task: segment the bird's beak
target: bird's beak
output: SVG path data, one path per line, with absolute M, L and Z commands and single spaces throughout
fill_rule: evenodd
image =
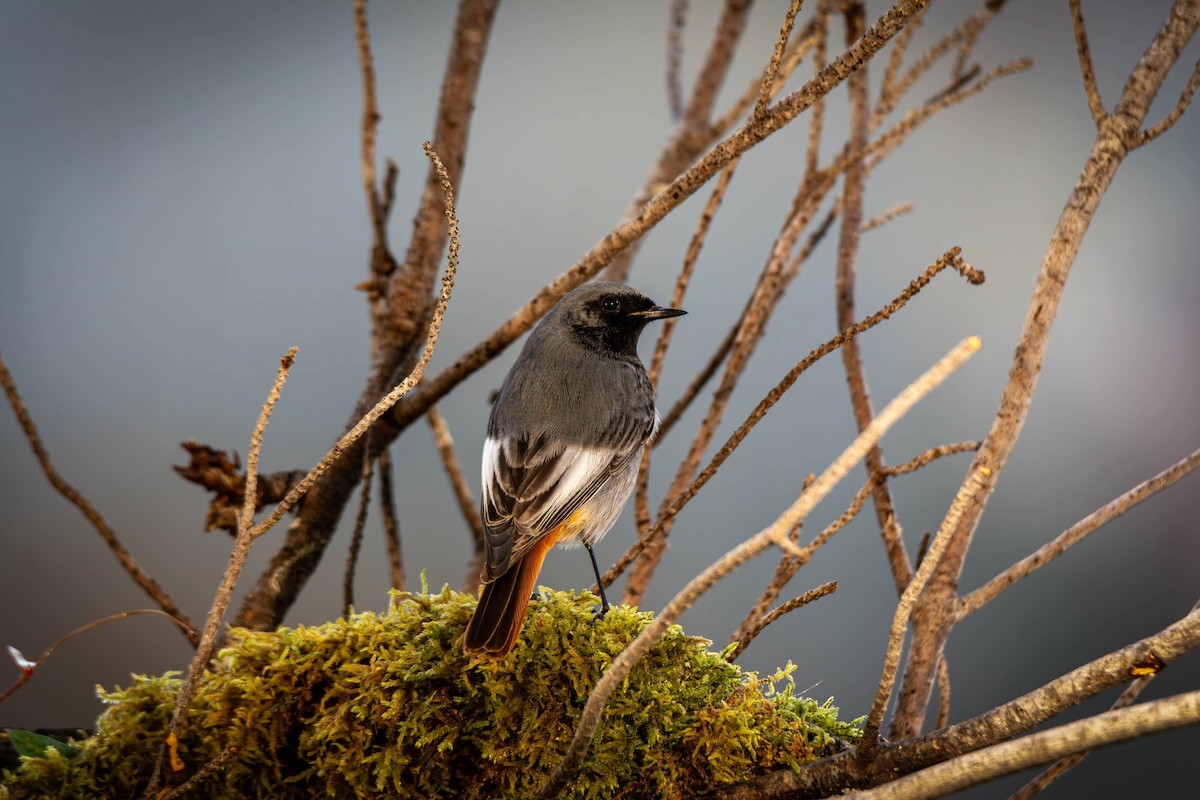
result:
M 630 316 L 640 317 L 648 321 L 680 316 L 688 313 L 682 309 L 668 308 L 655 306 L 651 308 L 643 311 L 632 312 Z

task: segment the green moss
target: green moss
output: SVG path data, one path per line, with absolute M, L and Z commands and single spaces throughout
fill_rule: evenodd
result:
M 529 796 L 563 756 L 590 689 L 610 662 L 645 627 L 651 615 L 620 606 L 599 621 L 593 621 L 594 596 L 554 593 L 531 607 L 518 648 L 501 661 L 463 656 L 460 637 L 476 600 L 447 589 L 437 595 L 397 594 L 387 615 L 358 614 L 320 626 L 263 633 L 237 629 L 200 686 L 178 747 L 186 778 L 229 745 L 238 745 L 238 755 L 204 783 L 197 797 L 361 797 L 480 798 Z M 687 636 L 676 626 L 632 672 L 610 701 L 588 757 L 569 790 L 568 797 L 679 797 L 783 767 L 794 767 L 837 749 L 836 738 L 857 741 L 854 724 L 838 722 L 835 708 L 793 695 L 789 667 L 762 681 L 707 650 L 708 640 Z M 82 752 L 70 761 L 54 750 L 39 758 L 24 757 L 20 771 L 5 774 L 0 800 L 41 797 L 82 798 L 134 796 L 144 788 L 181 682 L 176 672 L 158 677 L 135 676 L 129 688 L 99 694 L 110 707 L 99 719 L 97 735 L 76 744 Z

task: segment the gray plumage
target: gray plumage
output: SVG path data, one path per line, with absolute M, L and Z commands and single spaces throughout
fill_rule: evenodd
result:
M 626 285 L 596 281 L 570 292 L 546 315 L 532 333 L 503 384 L 491 412 L 483 456 L 481 509 L 485 530 L 485 555 L 480 576 L 486 590 L 467 634 L 467 648 L 500 654 L 500 644 L 490 649 L 471 638 L 482 639 L 499 621 L 480 621 L 491 587 L 537 548 L 531 581 L 536 577 L 547 543 L 541 540 L 553 533 L 555 544 L 592 547 L 616 522 L 633 486 L 642 450 L 658 427 L 652 386 L 636 351 L 639 335 L 649 321 L 685 313 L 656 306 L 650 299 Z

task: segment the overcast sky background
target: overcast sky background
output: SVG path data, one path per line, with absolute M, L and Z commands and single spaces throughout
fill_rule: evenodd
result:
M 358 163 L 361 90 L 350 3 L 155 3 L 0 3 L 0 346 L 60 472 L 94 502 L 145 568 L 200 622 L 226 565 L 231 540 L 202 530 L 207 496 L 172 473 L 188 437 L 242 453 L 282 352 L 297 344 L 301 353 L 266 436 L 262 469 L 308 468 L 327 450 L 348 417 L 368 372 L 368 313 L 355 284 L 366 276 L 370 234 Z M 987 434 L 1048 238 L 1095 134 L 1079 76 L 1066 2 L 1013 1 L 989 27 L 976 52 L 985 69 L 1028 55 L 1037 65 L 934 119 L 871 177 L 866 214 L 911 200 L 917 211 L 864 238 L 859 261 L 858 314 L 872 313 L 952 244 L 988 276 L 979 289 L 947 274 L 861 343 L 876 409 L 965 335 L 980 334 L 985 350 L 884 439 L 885 458 L 897 464 L 934 445 Z M 962 585 L 973 588 L 1109 500 L 1200 446 L 1200 225 L 1200 124 L 1194 107 L 1167 135 L 1126 159 L 1089 232 L 1068 283 L 1026 430 L 983 517 Z M 617 223 L 670 130 L 663 74 L 669 3 L 512 2 L 501 6 L 485 62 L 459 203 L 463 261 L 431 375 L 483 337 Z M 1200 485 L 1194 475 L 1102 530 L 956 629 L 948 645 L 957 722 L 1170 624 L 1200 598 Z M 45 482 L 11 414 L 0 412 L 0 640 L 33 658 L 64 632 L 106 614 L 149 605 L 92 529 Z M 804 377 L 680 517 L 645 608 L 659 609 L 691 576 L 779 515 L 807 473 L 820 471 L 855 434 L 840 359 L 831 356 Z M 765 671 L 794 660 L 798 687 L 835 700 L 848 718 L 866 713 L 874 693 L 895 597 L 870 507 L 793 580 L 785 597 L 837 578 L 839 592 L 774 624 L 741 658 L 746 667 Z M 668 408 L 734 320 L 778 230 L 803 164 L 807 122 L 801 119 L 745 158 L 700 260 L 663 380 L 660 405 Z M 382 116 L 377 151 L 401 165 L 392 238 L 402 253 L 426 169 L 420 142 L 429 137 L 454 14 L 451 3 L 377 3 L 370 9 Z M 68 643 L 0 711 L 0 726 L 90 726 L 100 709 L 93 687 L 187 666 L 189 647 L 163 620 L 148 617 L 111 624 Z M 409 584 L 460 585 L 471 545 L 424 424 L 408 430 L 392 449 Z M 713 450 L 790 366 L 835 332 L 832 236 L 789 289 L 731 404 Z M 1057 783 L 1048 797 L 1179 796 L 1200 738 L 1195 729 L 1110 749 Z M 1170 3 L 1085 2 L 1102 97 L 1111 106 Z M 911 547 L 941 519 L 970 458 L 959 456 L 892 483 L 898 512 Z M 720 585 L 683 618 L 684 628 L 723 645 L 776 567 L 769 553 Z M 664 303 L 707 191 L 701 192 L 648 236 L 629 281 Z M 487 399 L 517 354 L 512 347 L 441 404 L 473 481 L 487 419 Z M 723 109 L 765 64 L 786 5 L 778 0 L 756 6 L 720 105 Z M 286 622 L 315 625 L 339 615 L 348 524 Z M 385 550 L 373 522 L 356 586 L 361 610 L 387 608 Z M 700 418 L 693 410 L 656 452 L 652 486 L 656 505 Z M 693 3 L 683 70 L 689 80 L 702 58 L 719 4 Z M 1143 696 L 1151 699 L 1200 687 L 1200 657 L 1193 653 L 1163 673 Z M 584 588 L 592 580 L 585 556 L 551 555 L 542 578 L 548 586 Z M 920 51 L 980 3 L 937 3 L 915 41 Z M 1156 121 L 1173 105 L 1200 50 L 1193 41 L 1150 112 Z M 859 468 L 817 512 L 810 531 L 838 516 L 865 476 Z M 285 534 L 282 527 L 259 541 L 240 585 L 249 587 Z M 597 552 L 610 564 L 634 536 L 629 512 Z M 840 93 L 827 114 L 826 154 L 844 140 L 846 109 Z M 1023 780 L 1016 777 L 963 796 L 1003 797 Z M 938 91 L 946 69 L 916 87 L 912 103 Z M 1113 691 L 1063 718 L 1107 709 Z M 0 687 L 16 679 L 16 667 L 2 662 Z

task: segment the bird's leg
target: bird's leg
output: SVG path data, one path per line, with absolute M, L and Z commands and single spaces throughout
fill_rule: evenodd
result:
M 592 546 L 584 544 L 590 557 L 596 579 L 601 601 L 601 608 L 597 616 L 602 617 L 609 611 L 609 605 L 607 601 L 601 576 Z

